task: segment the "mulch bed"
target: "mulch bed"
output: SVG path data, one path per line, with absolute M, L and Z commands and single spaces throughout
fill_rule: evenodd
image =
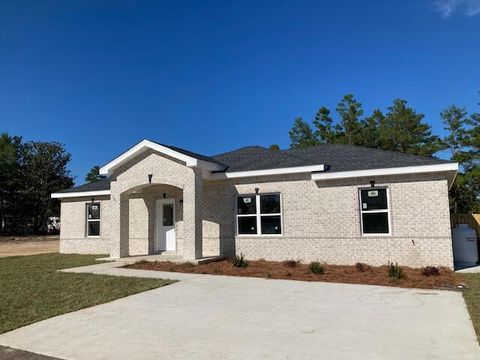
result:
M 345 266 L 322 264 L 324 274 L 314 274 L 310 272 L 308 264 L 303 264 L 296 262 L 278 262 L 261 260 L 255 261 L 248 261 L 248 266 L 243 268 L 233 266 L 230 260 L 222 260 L 204 264 L 195 265 L 191 263 L 175 263 L 167 261 L 152 262 L 142 261 L 124 267 L 135 269 L 205 274 L 252 277 L 308 281 L 313 281 L 390 286 L 409 288 L 436 289 L 459 290 L 462 286 L 461 279 L 455 275 L 453 271 L 447 268 L 439 268 L 439 275 L 433 276 L 422 275 L 421 269 L 402 267 L 406 274 L 406 279 L 391 279 L 388 275 L 388 266 L 372 267 L 364 264 L 362 270 L 355 266 Z

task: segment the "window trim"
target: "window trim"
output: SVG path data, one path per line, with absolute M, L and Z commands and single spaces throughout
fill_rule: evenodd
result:
M 86 236 L 88 238 L 100 238 L 101 236 L 101 232 L 102 228 L 101 223 L 101 217 L 102 213 L 101 204 L 98 200 L 97 202 L 87 202 L 85 208 L 85 215 L 86 223 L 85 221 L 86 228 L 85 226 Z M 88 216 L 88 212 L 89 206 L 95 204 L 99 205 L 99 218 L 97 219 L 89 219 Z M 99 235 L 89 235 L 89 226 L 88 228 L 89 222 L 98 222 L 99 224 Z
M 358 188 L 359 210 L 359 216 L 361 236 L 364 237 L 379 237 L 392 236 L 392 226 L 391 211 L 390 194 L 390 190 L 388 186 L 378 186 L 372 187 L 364 187 Z M 384 188 L 386 191 L 387 209 L 379 209 L 368 211 L 363 211 L 362 206 L 362 197 L 361 190 L 379 190 Z M 376 213 L 387 213 L 388 228 L 389 232 L 387 233 L 364 233 L 363 228 L 363 213 L 371 214 Z
M 265 192 L 267 193 L 249 194 L 238 194 L 235 199 L 235 214 L 236 236 L 241 237 L 281 237 L 284 235 L 283 212 L 282 214 L 283 204 L 283 198 L 281 192 Z M 280 213 L 276 213 L 262 214 L 260 212 L 261 207 L 260 202 L 260 197 L 264 195 L 279 195 L 280 207 Z M 281 232 L 278 234 L 261 234 L 261 220 L 262 216 L 280 216 L 280 220 Z M 256 214 L 238 214 L 238 198 L 242 198 L 245 197 L 256 197 Z M 239 234 L 239 217 L 256 217 L 257 234 Z

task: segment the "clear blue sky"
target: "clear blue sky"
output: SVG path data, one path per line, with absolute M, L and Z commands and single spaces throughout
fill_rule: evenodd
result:
M 145 137 L 210 155 L 252 144 L 267 146 L 275 142 L 283 148 L 289 145 L 288 132 L 296 115 L 310 120 L 322 104 L 334 109 L 339 99 L 346 93 L 354 93 L 369 113 L 374 108 L 384 108 L 396 97 L 406 98 L 418 111 L 426 114 L 426 119 L 437 133 L 443 132 L 438 113 L 452 102 L 478 112 L 480 81 L 480 0 L 316 1 L 43 1 L 2 0 L 0 4 L 0 131 L 23 136 L 25 140 L 55 140 L 65 144 L 73 159 L 70 168 L 78 183 L 82 183 L 86 172 L 95 164 L 101 165 Z

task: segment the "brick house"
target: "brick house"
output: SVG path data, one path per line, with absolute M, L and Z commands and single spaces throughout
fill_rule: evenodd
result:
M 106 179 L 55 193 L 51 197 L 61 199 L 61 217 L 60 252 L 65 253 L 86 253 L 109 254 L 112 258 L 161 253 L 174 254 L 188 260 L 217 255 L 226 256 L 243 253 L 249 259 L 285 260 L 292 259 L 307 261 L 317 260 L 333 264 L 353 264 L 357 262 L 380 265 L 393 261 L 403 265 L 417 267 L 429 264 L 453 267 L 448 191 L 456 175 L 459 164 L 438 159 L 345 145 L 323 145 L 305 149 L 271 150 L 260 147 L 247 147 L 210 157 L 147 140 L 143 140 L 101 168 L 101 173 L 107 175 Z

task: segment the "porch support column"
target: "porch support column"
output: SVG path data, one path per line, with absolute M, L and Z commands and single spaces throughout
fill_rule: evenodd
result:
M 116 185 L 113 181 L 111 185 L 112 189 L 111 196 L 110 221 L 111 231 L 110 257 L 115 258 L 125 257 L 129 255 L 129 246 L 128 241 L 129 231 L 128 227 L 129 221 L 129 202 L 128 197 L 123 196 L 115 190 L 117 183 Z
M 185 184 L 183 196 L 184 235 L 183 246 L 183 257 L 188 260 L 193 260 L 202 258 L 202 234 L 202 209 L 203 205 L 202 200 L 202 173 L 201 169 L 193 168 L 192 176 L 189 182 Z

